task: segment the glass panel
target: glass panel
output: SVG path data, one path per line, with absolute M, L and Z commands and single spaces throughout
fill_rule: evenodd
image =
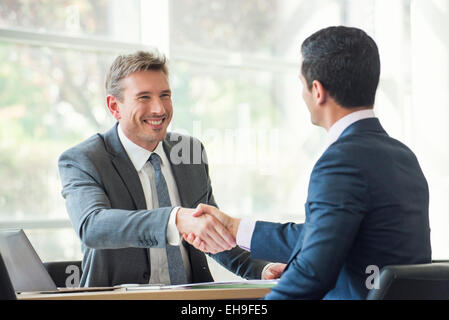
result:
M 218 205 L 234 215 L 250 215 L 271 220 L 288 219 L 302 220 L 304 213 L 303 206 L 309 177 L 308 172 L 324 144 L 324 130 L 314 127 L 310 122 L 310 115 L 300 96 L 301 86 L 297 70 L 280 74 L 262 71 L 227 68 L 173 62 L 171 70 L 174 111 L 173 125 L 174 131 L 189 133 L 203 141 L 207 151 L 214 194 Z
M 100 36 L 128 42 L 136 42 L 140 40 L 140 36 L 139 23 L 140 23 L 139 0 L 127 0 L 125 6 L 123 1 L 117 0 L 80 0 L 46 1 L 24 0 L 0 1 L 0 27 L 16 27 L 28 29 L 35 31 L 63 33 L 69 35 L 81 35 Z
M 381 0 L 354 1 L 329 0 L 309 1 L 285 0 L 281 1 L 261 0 L 178 0 L 170 2 L 170 46 L 173 57 L 196 55 L 193 60 L 201 63 L 172 60 L 171 75 L 175 113 L 172 127 L 177 131 L 184 131 L 201 139 L 208 152 L 212 182 L 217 203 L 226 211 L 242 216 L 247 215 L 274 221 L 301 221 L 310 171 L 325 145 L 326 131 L 311 125 L 309 114 L 301 98 L 301 86 L 298 77 L 299 67 L 277 72 L 260 64 L 260 70 L 247 68 L 244 63 L 232 63 L 260 57 L 299 63 L 300 45 L 303 39 L 322 27 L 343 24 L 363 27 L 377 42 L 381 53 L 382 73 L 375 111 L 388 132 L 411 147 L 416 153 L 429 182 L 431 197 L 431 221 L 434 258 L 447 258 L 448 238 L 446 230 L 448 222 L 446 193 L 449 189 L 447 170 L 448 149 L 447 72 L 448 41 L 447 32 L 449 10 L 445 1 L 435 0 L 423 2 L 406 0 L 392 4 Z M 105 73 L 113 57 L 105 54 L 0 43 L 0 181 L 0 220 L 67 218 L 57 170 L 57 159 L 61 152 L 97 132 L 106 130 L 115 122 L 105 108 L 103 84 Z M 141 39 L 140 1 L 100 0 L 54 1 L 6 0 L 0 2 L 0 27 L 82 36 L 86 35 L 135 43 Z M 72 229 L 26 230 L 43 260 L 73 259 L 79 249 L 79 241 Z M 215 51 L 218 57 L 232 57 L 216 66 Z M 234 53 L 243 53 L 240 61 Z
M 411 27 L 410 73 L 411 77 L 411 103 L 404 106 L 404 114 L 411 114 L 409 118 L 411 123 L 410 134 L 413 139 L 415 151 L 428 180 L 430 193 L 430 222 L 432 241 L 432 258 L 437 259 L 449 259 L 449 235 L 448 231 L 449 223 L 449 170 L 448 166 L 449 158 L 449 38 L 449 2 L 439 0 L 424 1 L 411 1 L 410 7 Z
M 60 193 L 61 189 L 56 160 L 63 151 L 98 131 L 107 129 L 114 123 L 105 106 L 103 85 L 105 72 L 113 57 L 101 54 L 16 45 L 0 43 L 0 165 L 0 192 L 0 220 L 33 219 L 54 217 L 67 218 L 65 207 Z
M 336 0 L 303 1 L 291 0 L 276 1 L 268 0 L 226 0 L 176 0 L 171 2 L 170 28 L 171 46 L 173 52 L 183 49 L 203 49 L 219 51 L 239 52 L 254 55 L 287 58 L 297 61 L 301 42 L 304 38 L 320 28 L 329 25 L 340 24 L 342 1 Z

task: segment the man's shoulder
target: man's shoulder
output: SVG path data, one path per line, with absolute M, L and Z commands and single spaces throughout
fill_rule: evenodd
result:
M 323 154 L 317 163 L 323 167 L 328 167 L 329 164 L 335 165 L 350 166 L 372 170 L 374 167 L 377 168 L 384 166 L 391 166 L 393 162 L 406 159 L 417 162 L 416 157 L 411 149 L 401 142 L 385 134 L 367 133 L 358 133 L 340 138 L 330 146 Z
M 89 158 L 102 156 L 106 151 L 104 140 L 101 135 L 97 133 L 91 136 L 82 142 L 68 149 L 62 153 L 59 159 L 60 161 L 69 158 L 74 158 L 85 157 Z
M 319 160 L 323 160 L 332 159 L 336 160 L 340 159 L 343 160 L 354 157 L 354 155 L 359 154 L 363 154 L 366 148 L 366 143 L 362 141 L 359 137 L 350 136 L 352 137 L 347 137 L 341 138 L 336 141 L 327 148 Z
M 358 170 L 364 168 L 375 159 L 377 154 L 385 152 L 385 146 L 374 140 L 374 141 L 362 135 L 349 135 L 351 136 L 341 137 L 327 148 L 315 164 L 314 169 L 318 169 L 329 170 L 327 169 L 337 170 L 337 168 L 345 169 L 349 168 L 353 168 Z M 379 151 L 383 149 L 384 151 Z
M 325 154 L 329 154 L 333 156 L 336 154 L 343 158 L 350 158 L 357 154 L 361 156 L 369 154 L 376 153 L 382 150 L 388 150 L 393 145 L 398 144 L 396 145 L 402 144 L 398 141 L 385 134 L 373 132 L 359 132 L 353 134 L 341 137 L 336 141 L 326 150 Z

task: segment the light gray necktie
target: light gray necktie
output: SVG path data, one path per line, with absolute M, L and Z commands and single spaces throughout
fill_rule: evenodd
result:
M 170 282 L 172 285 L 179 284 L 183 284 L 187 283 L 186 270 L 183 263 L 181 252 L 179 246 L 173 246 L 167 244 L 166 248 Z M 152 165 L 154 169 L 154 175 L 159 207 L 170 207 L 171 203 L 166 182 L 161 170 L 161 161 L 160 157 L 156 153 L 152 153 L 149 160 Z

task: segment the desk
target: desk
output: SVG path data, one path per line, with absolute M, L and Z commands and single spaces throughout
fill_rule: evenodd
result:
M 256 299 L 261 298 L 270 292 L 271 288 L 228 288 L 206 289 L 174 289 L 152 290 L 127 291 L 124 288 L 107 291 L 88 292 L 68 293 L 44 294 L 30 294 L 26 293 L 17 295 L 19 300 L 207 300 L 230 299 Z

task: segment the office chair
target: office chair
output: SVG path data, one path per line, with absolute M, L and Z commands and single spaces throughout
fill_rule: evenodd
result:
M 67 266 L 76 266 L 79 271 L 79 275 L 81 278 L 82 272 L 81 265 L 81 261 L 57 261 L 55 262 L 44 262 L 44 265 L 47 271 L 50 275 L 54 282 L 57 287 L 66 287 L 66 282 L 67 278 L 71 275 L 71 271 L 67 273 Z
M 444 300 L 449 299 L 449 262 L 438 262 L 438 263 L 407 265 L 393 265 L 382 268 L 379 278 L 379 288 L 370 290 L 366 300 Z
M 16 300 L 17 298 L 13 287 L 5 264 L 1 255 L 0 256 L 0 300 Z

